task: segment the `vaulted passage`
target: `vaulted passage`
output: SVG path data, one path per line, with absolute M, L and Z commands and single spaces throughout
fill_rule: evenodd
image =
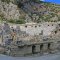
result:
M 35 50 L 36 46 L 34 44 L 32 47 L 32 53 L 35 54 Z

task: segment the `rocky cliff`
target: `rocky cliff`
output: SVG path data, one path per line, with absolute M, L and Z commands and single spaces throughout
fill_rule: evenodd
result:
M 2 1 L 0 1 L 0 20 L 5 20 L 9 22 L 14 22 L 15 23 L 17 21 L 17 22 L 24 22 L 22 21 L 23 20 L 26 13 L 24 13 L 24 11 L 22 9 L 18 8 L 18 6 L 11 2 L 8 3 L 5 0 L 4 1 L 2 0 Z M 20 21 L 19 21 L 20 18 Z M 2 2 L 3 1 L 3 2 Z
M 39 23 L 37 22 L 46 21 L 52 21 L 50 22 L 55 21 L 59 21 L 60 19 L 60 5 L 49 3 L 44 2 L 40 1 L 39 3 L 39 0 L 1 0 L 0 3 L 0 20 L 6 20 L 7 21 L 17 23 L 15 22 L 20 23 L 31 22 L 31 21 L 35 22 Z

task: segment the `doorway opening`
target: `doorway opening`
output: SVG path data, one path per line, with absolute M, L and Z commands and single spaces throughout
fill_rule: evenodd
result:
M 34 44 L 32 47 L 32 53 L 35 54 L 35 50 L 36 46 Z
M 50 45 L 52 44 L 48 43 L 48 49 L 50 49 Z
M 40 45 L 40 49 L 42 52 L 43 46 L 43 44 Z

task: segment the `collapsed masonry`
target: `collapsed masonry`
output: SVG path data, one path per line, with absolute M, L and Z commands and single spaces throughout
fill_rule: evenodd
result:
M 50 53 L 54 53 L 58 51 L 60 51 L 60 46 L 59 48 L 60 44 L 60 23 L 59 22 L 55 23 L 45 22 L 47 23 L 42 23 L 38 24 L 34 23 L 30 24 L 14 25 L 5 23 L 1 25 L 0 26 L 0 44 L 7 47 L 7 49 L 6 47 L 7 51 L 4 51 L 8 54 L 14 56 L 22 56 L 32 54 L 41 53 L 39 54 L 48 53 L 46 52 Z

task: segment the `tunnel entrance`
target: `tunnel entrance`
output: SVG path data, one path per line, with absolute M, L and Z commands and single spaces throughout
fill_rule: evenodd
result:
M 36 46 L 34 44 L 32 47 L 32 53 L 35 54 L 35 50 Z

